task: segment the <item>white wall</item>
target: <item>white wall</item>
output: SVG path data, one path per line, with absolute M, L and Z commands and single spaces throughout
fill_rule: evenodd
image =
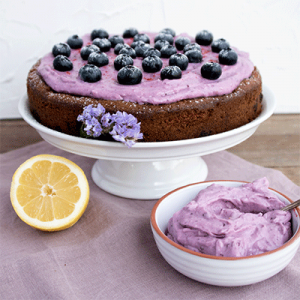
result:
M 277 106 L 276 113 L 300 113 L 300 19 L 300 0 L 225 0 L 221 1 L 181 0 L 70 0 L 65 1 L 61 0 L 42 1 L 38 0 L 11 1 L 0 1 L 0 119 L 20 117 L 17 108 L 19 98 L 26 93 L 26 79 L 28 71 L 38 58 L 51 51 L 53 44 L 66 40 L 72 34 L 83 34 L 91 31 L 95 28 L 104 28 L 111 33 L 122 33 L 126 27 L 136 27 L 140 30 L 158 31 L 166 27 L 171 27 L 178 33 L 186 32 L 192 35 L 203 29 L 207 29 L 213 33 L 215 38 L 225 38 L 233 45 L 242 50 L 249 52 L 252 60 L 259 69 L 262 75 L 264 83 L 271 88 L 277 99 Z

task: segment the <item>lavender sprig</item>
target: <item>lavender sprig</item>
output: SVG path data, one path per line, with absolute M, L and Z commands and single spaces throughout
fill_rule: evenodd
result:
M 92 138 L 97 138 L 102 135 L 106 136 L 109 134 L 114 140 L 119 141 L 123 143 L 130 148 L 136 143 L 138 139 L 142 139 L 143 135 L 140 131 L 140 124 L 134 116 L 125 112 L 118 111 L 114 114 L 106 113 L 104 107 L 100 104 L 99 103 L 97 107 L 90 105 L 85 106 L 82 114 L 78 116 L 77 121 L 82 122 L 81 133 L 81 137 Z
M 115 140 L 123 143 L 129 147 L 129 148 L 133 146 L 136 142 L 138 139 L 142 139 L 143 135 L 140 131 L 140 123 L 137 123 L 137 119 L 132 115 L 125 112 L 119 112 L 119 110 L 116 114 L 112 115 L 112 119 L 114 123 L 113 129 L 110 133 Z

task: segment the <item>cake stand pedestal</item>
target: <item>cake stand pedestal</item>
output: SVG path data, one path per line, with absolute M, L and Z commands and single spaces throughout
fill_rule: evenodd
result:
M 142 162 L 132 162 L 108 160 L 97 160 L 92 169 L 92 177 L 95 183 L 101 188 L 110 193 L 127 198 L 140 199 L 157 199 L 168 192 L 180 186 L 193 182 L 205 181 L 208 172 L 207 165 L 201 157 L 192 157 L 183 159 L 162 161 Z M 102 172 L 107 169 L 109 172 Z
M 253 121 L 245 125 L 227 132 L 205 137 L 178 141 L 149 143 L 139 142 L 129 149 L 121 143 L 93 140 L 76 137 L 61 133 L 43 126 L 35 120 L 30 112 L 27 96 L 22 97 L 19 103 L 19 111 L 25 121 L 37 130 L 43 139 L 56 147 L 72 153 L 97 159 L 91 171 L 93 181 L 102 189 L 112 194 L 127 198 L 144 200 L 157 199 L 174 189 L 187 184 L 206 180 L 208 168 L 201 156 L 217 152 L 235 146 L 250 137 L 256 130 L 260 124 L 272 115 L 275 109 L 275 100 L 271 91 L 264 85 L 263 90 L 263 109 L 261 114 Z

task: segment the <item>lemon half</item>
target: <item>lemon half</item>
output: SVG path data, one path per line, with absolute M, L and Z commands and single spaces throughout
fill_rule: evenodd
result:
M 12 205 L 18 216 L 27 224 L 35 228 L 46 231 L 56 231 L 68 228 L 75 224 L 83 214 L 89 202 L 89 185 L 86 177 L 82 169 L 77 165 L 68 159 L 58 156 L 44 154 L 35 156 L 27 160 L 19 167 L 13 175 L 10 194 Z

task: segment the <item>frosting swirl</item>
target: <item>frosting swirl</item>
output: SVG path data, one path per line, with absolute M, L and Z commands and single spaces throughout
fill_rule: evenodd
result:
M 43 57 L 38 68 L 39 73 L 47 84 L 56 92 L 92 97 L 93 98 L 109 100 L 121 100 L 138 103 L 163 104 L 176 102 L 185 99 L 189 99 L 201 97 L 218 96 L 231 93 L 240 83 L 244 79 L 250 77 L 254 67 L 253 63 L 250 61 L 248 53 L 244 52 L 232 47 L 238 54 L 238 60 L 236 64 L 231 66 L 225 65 L 221 65 L 222 69 L 222 75 L 216 80 L 209 80 L 202 77 L 200 71 L 202 65 L 206 62 L 211 61 L 218 62 L 218 53 L 211 52 L 211 46 L 201 46 L 203 58 L 202 63 L 189 63 L 187 69 L 182 72 L 182 78 L 177 80 L 161 80 L 160 76 L 160 72 L 152 73 L 143 72 L 143 77 L 140 84 L 129 86 L 125 86 L 118 83 L 117 78 L 117 72 L 114 67 L 114 60 L 116 56 L 113 48 L 106 53 L 109 59 L 109 64 L 100 68 L 102 74 L 102 78 L 99 82 L 89 83 L 85 82 L 80 79 L 78 73 L 80 68 L 87 63 L 80 57 L 80 49 L 71 49 L 71 54 L 69 58 L 73 64 L 73 70 L 65 72 L 60 72 L 54 69 L 53 64 L 54 56 L 50 53 Z M 82 37 L 84 46 L 91 44 L 90 34 L 87 34 Z M 138 57 L 134 59 L 134 65 L 142 70 L 142 58 Z M 153 47 L 154 41 L 155 33 L 144 32 L 150 37 L 150 43 Z M 169 58 L 162 58 L 163 64 L 163 68 L 169 64 Z M 124 39 L 124 42 L 130 45 L 133 41 L 132 37 L 131 39 Z M 196 42 L 194 38 L 190 37 L 192 43 Z M 179 36 L 188 36 L 186 33 Z

